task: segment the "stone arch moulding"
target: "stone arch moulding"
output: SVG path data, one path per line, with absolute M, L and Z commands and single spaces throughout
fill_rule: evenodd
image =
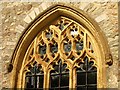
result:
M 8 68 L 8 71 L 11 72 L 12 77 L 11 80 L 11 88 L 21 88 L 20 84 L 18 80 L 20 71 L 22 64 L 23 59 L 25 54 L 28 47 L 32 42 L 37 35 L 37 34 L 41 32 L 42 28 L 43 28 L 47 25 L 48 25 L 54 20 L 60 16 L 63 16 L 71 19 L 77 22 L 86 28 L 91 36 L 94 40 L 93 42 L 96 43 L 93 45 L 97 45 L 94 47 L 97 47 L 96 51 L 98 51 L 98 69 L 98 74 L 97 81 L 98 87 L 105 88 L 106 86 L 106 80 L 105 75 L 106 77 L 105 71 L 106 73 L 105 69 L 106 65 L 112 65 L 112 58 L 108 45 L 107 41 L 104 35 L 95 21 L 92 19 L 85 13 L 81 10 L 79 10 L 73 7 L 67 6 L 63 4 L 57 4 L 52 6 L 40 14 L 30 23 L 23 33 L 18 42 L 15 49 L 13 54 L 12 57 L 11 61 Z

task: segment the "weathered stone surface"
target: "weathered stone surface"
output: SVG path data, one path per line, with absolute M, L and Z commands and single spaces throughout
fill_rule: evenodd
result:
M 38 8 L 34 8 L 34 10 L 37 16 L 40 12 Z
M 36 16 L 34 10 L 32 10 L 29 14 L 29 15 L 33 20 Z
M 94 19 L 98 22 L 102 21 L 109 18 L 108 17 L 106 14 L 105 14 L 103 14 Z
M 26 23 L 30 23 L 32 21 L 29 15 L 27 15 L 24 20 Z

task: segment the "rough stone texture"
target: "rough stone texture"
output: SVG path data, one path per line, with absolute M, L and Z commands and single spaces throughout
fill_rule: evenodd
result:
M 50 6 L 59 2 L 4 2 L 0 3 L 0 13 L 1 17 L 0 24 L 0 89 L 4 87 L 7 88 L 9 88 L 10 84 L 9 82 L 10 74 L 7 73 L 7 71 L 6 67 L 9 62 L 11 59 L 12 54 L 19 39 L 22 33 L 27 26 L 37 15 Z M 86 2 L 69 2 L 64 4 L 69 4 L 73 6 L 81 9 L 84 11 L 90 16 L 97 22 L 101 29 L 104 33 L 108 41 L 109 46 L 112 53 L 113 59 L 114 60 L 113 65 L 107 68 L 107 82 L 108 88 L 118 88 L 118 45 L 119 47 L 118 38 L 119 35 L 118 30 L 118 9 L 117 2 L 98 2 L 94 3 Z M 119 83 L 120 85 L 120 82 Z

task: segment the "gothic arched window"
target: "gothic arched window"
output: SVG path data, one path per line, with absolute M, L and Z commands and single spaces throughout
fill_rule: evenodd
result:
M 48 10 L 49 11 L 44 12 L 37 18 L 33 22 L 26 30 L 20 40 L 18 44 L 19 46 L 16 47 L 16 51 L 13 55 L 13 61 L 11 62 L 14 62 L 13 68 L 13 75 L 14 77 L 18 72 L 18 76 L 12 78 L 14 79 L 17 78 L 18 83 L 13 82 L 13 87 L 16 87 L 30 89 L 30 88 L 43 90 L 43 88 L 45 88 L 51 90 L 55 90 L 62 89 L 67 90 L 71 88 L 74 88 L 78 90 L 82 90 L 97 89 L 97 87 L 101 88 L 105 88 L 105 70 L 106 64 L 110 65 L 112 61 L 110 57 L 109 56 L 110 54 L 108 46 L 106 40 L 100 30 L 98 26 L 96 26 L 93 21 L 81 11 L 76 11 L 78 10 L 62 5 L 56 5 L 52 7 Z M 14 68 L 15 67 L 20 67 L 16 69 L 14 69 Z
M 25 86 L 27 88 L 37 88 L 41 89 L 47 84 L 51 90 L 54 90 L 60 88 L 68 89 L 69 88 L 69 84 L 74 82 L 75 86 L 79 90 L 79 88 L 96 88 L 97 86 L 97 62 L 96 64 L 97 59 L 94 51 L 94 47 L 92 46 L 92 42 L 90 39 L 89 35 L 86 33 L 85 28 L 76 22 L 66 17 L 61 16 L 51 23 L 51 24 L 44 28 L 44 30 L 37 35 L 33 41 L 34 42 L 30 45 L 30 49 L 28 49 L 29 55 L 27 52 L 26 55 L 25 61 L 23 64 L 24 68 L 22 69 L 26 72 L 25 81 L 26 81 Z M 31 47 L 31 46 L 33 46 L 35 47 Z

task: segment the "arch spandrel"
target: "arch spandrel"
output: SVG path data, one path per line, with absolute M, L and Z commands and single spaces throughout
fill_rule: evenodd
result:
M 34 40 L 37 35 L 42 34 L 43 38 L 44 36 L 44 34 L 42 32 L 46 26 L 51 26 L 48 28 L 55 29 L 56 33 L 60 33 L 61 31 L 53 25 L 55 20 L 59 18 L 61 16 L 65 17 L 77 23 L 83 31 L 87 33 L 86 36 L 87 38 L 87 34 L 89 36 L 89 40 L 91 40 L 91 44 L 95 45 L 97 47 L 93 48 L 98 51 L 97 58 L 99 58 L 99 62 L 101 59 L 102 61 L 103 62 L 98 64 L 102 64 L 97 66 L 102 66 L 103 63 L 104 67 L 103 65 L 104 68 L 106 64 L 109 65 L 113 64 L 112 63 L 112 60 L 110 52 L 107 41 L 105 37 L 99 27 L 94 20 L 93 20 L 82 11 L 80 10 L 75 9 L 77 8 L 72 8 L 68 6 L 64 5 L 56 5 L 51 7 L 42 13 L 37 17 L 36 17 L 34 21 L 30 23 L 28 27 L 25 30 L 19 40 L 12 57 L 11 64 L 13 64 L 13 68 L 12 72 L 14 77 L 12 79 L 12 87 L 21 87 L 20 83 L 15 83 L 16 78 L 18 78 L 17 73 L 19 73 L 20 69 L 21 69 L 24 57 L 28 47 L 29 47 L 32 42 L 35 43 L 35 40 Z M 99 71 L 103 73 L 104 70 L 101 70 Z M 102 85 L 98 87 L 104 87 L 104 85 Z M 32 51 L 36 54 L 37 51 Z M 87 53 L 89 51 L 85 51 L 82 53 L 86 52 Z M 64 31 L 62 31 L 62 32 L 64 36 Z M 92 56 L 90 55 L 88 54 L 88 56 Z M 48 64 L 44 64 L 45 66 Z M 60 52 L 62 51 L 57 50 Z M 103 76 L 105 75 L 100 75 Z M 72 38 L 71 36 L 70 38 Z M 49 52 L 48 50 L 47 52 Z M 36 58 L 35 56 L 34 58 Z M 73 48 L 74 50 L 74 47 Z M 56 56 L 57 58 L 57 55 Z M 38 56 L 37 57 L 38 59 Z M 77 62 L 77 59 L 76 60 Z M 16 68 L 17 67 L 19 68 Z

